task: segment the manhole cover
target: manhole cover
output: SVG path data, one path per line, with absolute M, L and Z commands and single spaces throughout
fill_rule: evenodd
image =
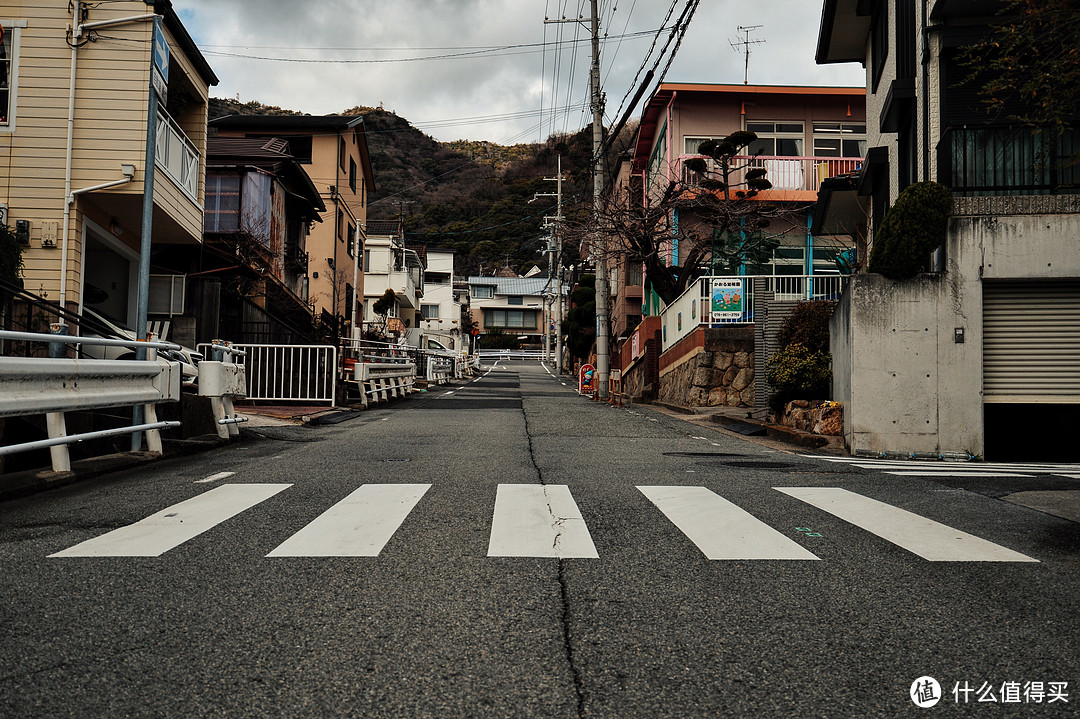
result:
M 715 457 L 742 457 L 747 456 L 742 454 L 710 452 L 663 452 L 664 456 L 701 458 L 702 457 L 708 458 Z
M 796 465 L 788 463 L 761 461 L 763 462 L 753 461 L 736 461 L 722 463 L 727 466 L 745 468 L 760 468 L 773 469 L 788 468 Z

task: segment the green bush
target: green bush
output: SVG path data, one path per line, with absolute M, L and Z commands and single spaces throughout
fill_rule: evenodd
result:
M 814 350 L 802 344 L 795 343 L 784 346 L 772 355 L 766 364 L 765 378 L 774 391 L 770 398 L 770 405 L 776 411 L 780 411 L 785 403 L 793 399 L 830 399 L 832 373 L 830 355 L 826 352 Z
M 829 322 L 835 308 L 836 302 L 824 300 L 800 301 L 783 324 L 778 335 L 779 346 L 784 347 L 794 344 L 801 344 L 813 351 L 829 353 Z
M 893 279 L 907 279 L 926 269 L 929 254 L 946 241 L 948 220 L 952 209 L 952 198 L 950 190 L 945 186 L 935 182 L 919 182 L 911 185 L 901 192 L 895 204 L 886 213 L 880 229 L 875 233 L 873 247 L 870 254 L 868 270 Z

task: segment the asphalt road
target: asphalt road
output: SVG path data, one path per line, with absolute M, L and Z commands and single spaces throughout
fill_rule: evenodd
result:
M 0 504 L 0 717 L 236 716 L 325 717 L 717 717 L 1079 716 L 1080 707 L 1080 526 L 932 476 L 903 476 L 772 448 L 640 407 L 616 408 L 583 400 L 536 363 L 501 363 L 473 383 L 427 392 L 334 426 L 262 428 L 241 444 Z M 933 708 L 919 709 L 908 694 L 914 680 L 934 676 L 944 696 Z M 1069 487 L 1068 468 L 1047 468 L 1040 476 Z

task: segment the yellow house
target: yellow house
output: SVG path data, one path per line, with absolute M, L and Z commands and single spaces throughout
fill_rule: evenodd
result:
M 374 190 L 374 180 L 362 116 L 341 115 L 315 116 L 299 115 L 232 115 L 210 120 L 210 131 L 220 137 L 280 138 L 288 141 L 291 154 L 304 166 L 318 190 L 327 209 L 324 221 L 311 227 L 306 243 L 309 289 L 308 300 L 322 321 L 326 331 L 345 336 L 355 313 L 357 327 L 362 323 L 364 288 L 362 261 L 367 213 L 367 194 Z
M 168 80 L 156 109 L 152 231 L 153 248 L 165 245 L 198 247 L 202 236 L 208 88 L 218 80 L 182 25 L 169 0 L 123 0 L 101 3 L 58 0 L 27 2 L 0 0 L 0 116 L 0 212 L 24 245 L 24 286 L 80 313 L 85 306 L 131 328 L 135 324 L 152 71 L 155 53 Z M 159 34 L 155 52 L 155 26 Z

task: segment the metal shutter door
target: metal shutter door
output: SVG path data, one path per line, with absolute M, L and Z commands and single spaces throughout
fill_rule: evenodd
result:
M 1080 281 L 1044 281 L 1040 282 L 983 282 L 983 326 L 984 337 L 983 358 L 984 402 L 991 403 L 1080 403 Z

